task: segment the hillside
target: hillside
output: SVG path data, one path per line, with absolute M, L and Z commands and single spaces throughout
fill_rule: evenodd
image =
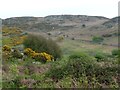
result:
M 35 30 L 33 29 L 40 30 L 49 30 L 53 29 L 54 26 L 54 29 L 59 29 L 68 28 L 80 26 L 83 24 L 92 25 L 94 23 L 96 23 L 108 20 L 108 18 L 95 16 L 91 16 L 79 15 L 50 15 L 52 16 L 40 17 L 18 17 L 8 18 L 4 20 L 3 21 L 3 25 L 10 26 L 20 27 L 21 28 L 27 30 Z
M 120 68 L 118 68 L 118 62 L 119 54 L 120 50 L 118 50 L 118 32 L 117 17 L 110 19 L 103 17 L 97 16 L 75 15 L 50 15 L 52 16 L 40 17 L 15 17 L 2 20 L 2 38 L 0 43 L 2 43 L 2 87 L 5 88 L 101 88 L 120 88 L 120 76 L 118 72 Z
M 3 22 L 3 26 L 13 27 L 17 27 L 22 29 L 23 31 L 32 33 L 36 34 L 40 34 L 48 36 L 47 35 L 49 32 L 51 36 L 51 37 L 62 36 L 68 36 L 67 38 L 71 39 L 72 38 L 84 41 L 88 41 L 89 42 L 91 41 L 93 36 L 103 36 L 105 39 L 103 44 L 105 45 L 116 46 L 118 45 L 118 41 L 117 36 L 118 30 L 117 21 L 118 17 L 117 17 L 110 19 L 105 17 L 97 16 L 78 15 L 49 15 L 51 16 L 41 17 L 17 17 L 9 18 L 2 20 Z
M 114 17 L 116 18 L 113 18 L 108 21 L 103 23 L 102 25 L 104 25 L 108 27 L 108 28 L 115 27 L 113 26 L 118 24 L 118 21 L 119 17 Z

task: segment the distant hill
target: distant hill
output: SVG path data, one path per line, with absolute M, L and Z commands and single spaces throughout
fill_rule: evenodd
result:
M 51 16 L 41 17 L 16 17 L 4 19 L 2 21 L 3 25 L 5 25 L 9 27 L 18 27 L 24 30 L 33 31 L 41 30 L 44 31 L 48 31 L 54 29 L 62 29 L 60 30 L 66 29 L 64 30 L 76 27 L 79 27 L 83 25 L 84 24 L 88 25 L 87 26 L 97 23 L 106 21 L 110 20 L 108 18 L 99 16 L 95 16 L 79 15 L 49 15 Z
M 110 28 L 118 24 L 118 21 L 119 17 L 114 17 L 116 18 L 113 18 L 108 21 L 103 23 L 102 25 L 104 25 L 109 28 Z

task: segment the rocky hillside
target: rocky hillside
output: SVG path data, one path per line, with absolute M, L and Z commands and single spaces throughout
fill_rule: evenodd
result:
M 14 27 L 16 27 L 22 29 L 24 31 L 31 33 L 44 35 L 48 35 L 54 38 L 59 36 L 63 36 L 69 38 L 69 39 L 73 38 L 77 40 L 77 39 L 81 40 L 90 41 L 92 40 L 93 36 L 100 36 L 104 37 L 104 44 L 107 44 L 117 46 L 118 44 L 118 18 L 120 17 L 116 17 L 111 19 L 104 17 L 100 16 L 96 16 L 78 15 L 49 15 L 51 16 L 41 17 L 17 17 L 9 18 L 2 20 L 3 26 Z
M 119 17 L 114 17 L 116 18 L 113 18 L 108 21 L 103 23 L 102 25 L 106 26 L 108 28 L 115 27 L 113 26 L 118 25 L 118 21 Z
M 97 24 L 110 20 L 107 18 L 98 16 L 94 16 L 78 15 L 49 15 L 51 16 L 41 17 L 18 17 L 8 18 L 3 20 L 3 25 L 5 25 L 11 27 L 15 26 L 16 27 L 22 28 L 24 30 L 32 31 L 36 30 L 35 31 L 39 30 L 46 31 L 57 29 L 59 29 L 63 30 L 79 27 L 85 26 L 83 25 L 90 26 L 96 24 Z

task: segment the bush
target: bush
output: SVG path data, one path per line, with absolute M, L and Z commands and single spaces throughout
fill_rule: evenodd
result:
M 8 60 L 11 56 L 11 52 L 7 51 L 3 51 L 5 52 L 2 52 L 2 61 Z
M 2 52 L 3 50 L 2 55 L 2 60 L 5 61 L 3 60 L 8 60 L 11 56 L 11 47 L 7 45 L 4 45 L 2 48 Z
M 57 61 L 52 63 L 50 69 L 46 72 L 45 77 L 47 77 L 51 78 L 55 81 L 59 81 L 58 80 L 63 78 L 65 76 L 66 78 L 67 74 L 66 72 L 68 72 L 64 69 L 66 69 L 65 66 L 66 68 L 66 63 L 67 61 L 63 59 L 61 60 L 57 60 Z
M 94 36 L 92 39 L 93 42 L 97 43 L 101 43 L 104 39 L 103 37 L 98 36 Z
M 113 84 L 116 82 L 114 78 L 112 78 L 117 76 L 118 66 L 112 66 L 112 67 L 108 65 L 102 66 L 102 67 L 98 65 L 95 69 L 95 74 L 96 78 L 101 85 L 103 83 L 107 85 L 110 84 L 108 85 Z
M 45 52 L 52 55 L 55 59 L 62 57 L 61 56 L 61 51 L 59 47 L 56 43 L 57 42 L 52 41 L 54 40 L 48 39 L 47 39 L 39 35 L 38 36 L 34 35 L 28 35 L 28 36 L 24 41 L 23 46 L 24 44 L 25 48 L 31 48 L 33 50 L 37 52 Z
M 85 28 L 87 26 L 84 24 L 82 24 L 82 27 Z
M 100 53 L 96 52 L 94 56 L 97 60 L 98 61 L 103 61 L 107 59 L 108 58 L 106 54 L 104 53 L 102 53 L 98 52 Z
M 76 53 L 70 56 L 68 61 L 66 61 L 66 64 L 64 60 L 64 62 L 65 64 L 62 64 L 60 63 L 53 66 L 52 67 L 47 74 L 47 76 L 52 77 L 50 78 L 61 79 L 64 77 L 68 77 L 66 76 L 72 75 L 74 79 L 75 78 L 78 78 L 82 76 L 82 74 L 85 74 L 89 76 L 93 75 L 94 72 L 95 62 L 94 58 L 90 56 L 85 53 L 81 53 L 83 52 L 79 53 Z
M 11 51 L 11 47 L 7 45 L 4 45 L 3 47 L 3 51 L 9 51 L 10 52 Z
M 114 49 L 116 50 L 112 50 L 112 55 L 115 56 L 120 56 L 120 49 Z
M 72 36 L 71 40 L 75 40 L 74 36 L 73 38 Z
M 92 57 L 85 53 L 81 52 L 77 53 L 76 53 L 72 55 L 69 57 L 69 61 L 68 61 L 67 65 L 66 65 L 69 72 L 71 74 L 75 77 L 79 78 L 82 74 L 92 75 L 94 71 L 95 59 L 96 58 Z
M 54 57 L 53 56 L 48 54 L 44 52 L 40 53 L 38 53 L 34 51 L 30 48 L 26 48 L 24 51 L 24 54 L 28 56 L 29 57 L 30 57 L 39 61 L 45 62 L 50 61 L 54 61 Z
M 56 67 L 51 67 L 49 71 L 46 73 L 46 77 L 51 77 L 53 80 L 58 81 L 56 80 L 61 79 L 68 74 L 65 73 L 65 68 L 64 67 L 60 67 L 54 66 Z
M 83 52 L 76 52 L 68 57 L 70 58 L 68 59 L 81 59 L 79 58 L 87 59 L 91 59 L 91 57 L 87 54 Z

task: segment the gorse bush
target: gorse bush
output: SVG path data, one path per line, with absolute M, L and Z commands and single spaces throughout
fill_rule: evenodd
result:
M 38 52 L 45 52 L 52 55 L 54 58 L 55 59 L 62 57 L 61 56 L 61 51 L 59 47 L 56 43 L 57 42 L 52 41 L 54 40 L 48 39 L 47 39 L 39 35 L 35 36 L 37 35 L 28 35 L 28 37 L 24 40 L 23 44 L 25 47 L 26 48 L 30 48 L 35 51 Z
M 11 47 L 7 45 L 4 45 L 2 48 L 2 60 L 5 61 L 3 60 L 8 60 L 10 58 L 11 52 Z
M 24 50 L 24 54 L 28 56 L 29 57 L 30 57 L 39 61 L 46 62 L 50 61 L 54 61 L 54 57 L 53 56 L 48 54 L 44 52 L 40 53 L 38 53 L 34 51 L 30 48 L 27 48 Z
M 4 51 L 9 51 L 10 52 L 11 51 L 11 47 L 7 45 L 4 45 L 2 49 Z

